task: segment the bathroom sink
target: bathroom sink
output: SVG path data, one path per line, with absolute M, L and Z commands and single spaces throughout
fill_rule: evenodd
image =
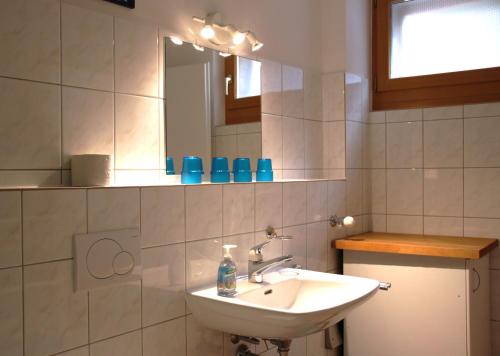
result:
M 344 318 L 348 312 L 375 294 L 379 286 L 379 281 L 370 279 L 296 269 L 286 268 L 265 275 L 264 282 L 260 284 L 248 282 L 248 278 L 238 279 L 237 294 L 233 297 L 222 297 L 217 295 L 217 288 L 214 287 L 188 292 L 186 296 L 188 305 L 196 319 L 206 327 L 237 335 L 275 339 L 291 339 L 315 333 L 324 329 L 336 323 Z

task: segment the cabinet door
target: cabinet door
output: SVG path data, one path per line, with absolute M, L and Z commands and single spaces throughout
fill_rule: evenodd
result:
M 418 256 L 344 251 L 344 274 L 371 278 L 392 283 L 391 288 L 387 291 L 379 290 L 375 296 L 349 314 L 346 319 L 346 356 L 467 356 L 466 301 L 466 272 L 464 260 Z

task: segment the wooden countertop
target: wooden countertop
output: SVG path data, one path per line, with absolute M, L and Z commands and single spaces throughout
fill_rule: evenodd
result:
M 339 249 L 360 251 L 416 255 L 445 257 L 469 259 L 478 259 L 485 255 L 498 246 L 498 240 L 489 238 L 462 237 L 423 235 L 397 234 L 385 233 L 375 233 L 371 232 L 353 236 L 347 238 L 332 241 L 332 247 Z

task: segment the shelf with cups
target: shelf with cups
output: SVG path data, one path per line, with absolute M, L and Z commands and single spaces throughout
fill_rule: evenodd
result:
M 251 163 L 249 158 L 243 157 L 238 157 L 233 160 L 233 168 L 232 173 L 229 168 L 229 161 L 227 157 L 213 157 L 211 162 L 210 183 L 251 183 L 253 180 L 253 173 L 251 169 Z M 197 156 L 184 156 L 183 160 L 180 183 L 183 184 L 202 184 L 204 172 L 202 158 Z M 274 181 L 274 175 L 272 167 L 272 160 L 268 158 L 259 158 L 257 162 L 257 169 L 255 173 L 255 182 L 270 182 Z M 166 176 L 175 176 L 174 159 L 170 156 L 166 158 Z M 231 172 L 233 178 L 231 181 Z

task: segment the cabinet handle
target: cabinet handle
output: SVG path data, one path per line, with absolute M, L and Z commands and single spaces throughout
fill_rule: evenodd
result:
M 390 282 L 380 282 L 379 285 L 379 289 L 381 290 L 388 291 L 391 287 L 392 286 Z
M 478 282 L 477 287 L 473 288 L 473 293 L 477 292 L 479 290 L 481 283 L 481 278 L 479 273 L 474 267 L 472 270 L 477 276 L 477 278 Z

